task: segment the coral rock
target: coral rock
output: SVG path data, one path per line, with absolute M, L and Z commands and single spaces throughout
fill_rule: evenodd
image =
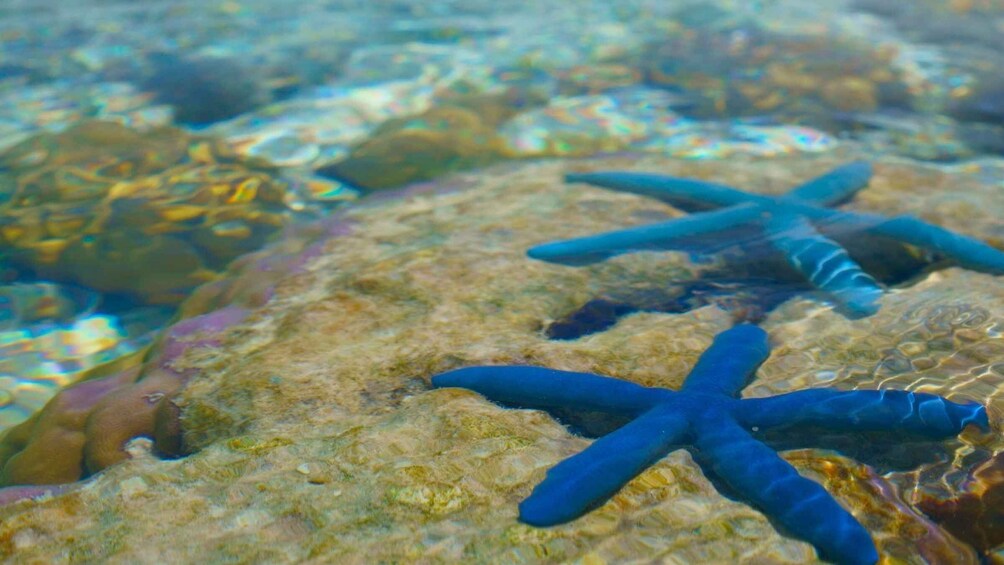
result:
M 146 364 L 147 371 L 141 374 L 139 365 L 107 377 L 90 379 L 63 390 L 35 416 L 10 430 L 0 441 L 0 485 L 66 483 L 86 477 L 126 458 L 125 444 L 137 436 L 155 436 L 162 446 L 161 453 L 177 456 L 182 449 L 180 438 L 173 434 L 181 430 L 171 419 L 177 418 L 177 412 L 160 406 L 168 404 L 192 372 L 172 367 L 172 362 L 189 348 L 211 346 L 214 342 L 211 336 L 243 318 L 244 312 L 240 309 L 228 308 L 181 322 L 171 328 L 158 354 Z
M 192 137 L 174 128 L 160 128 L 143 133 L 111 122 L 85 122 L 58 134 L 40 134 L 10 149 L 0 160 L 6 171 L 0 182 L 0 242 L 11 248 L 10 257 L 15 267 L 45 278 L 79 284 L 99 291 L 124 294 L 149 303 L 176 304 L 194 287 L 212 279 L 232 258 L 260 247 L 268 236 L 286 224 L 293 213 L 286 201 L 293 195 L 271 167 L 238 159 L 224 144 L 208 138 Z
M 921 499 L 917 504 L 924 512 L 942 524 L 950 532 L 984 552 L 1004 550 L 1004 451 L 974 471 L 972 479 L 965 492 L 946 500 L 942 500 L 932 497 Z
M 393 119 L 380 126 L 369 139 L 353 149 L 346 159 L 320 171 L 347 181 L 358 187 L 373 189 L 392 188 L 416 181 L 429 180 L 449 171 L 486 165 L 501 158 L 501 144 L 493 129 L 481 121 L 478 114 L 465 108 L 441 106 L 414 117 Z
M 563 175 L 586 164 L 542 162 L 451 178 L 445 185 L 415 185 L 395 199 L 377 195 L 342 218 L 356 226 L 311 250 L 308 259 L 266 293 L 247 280 L 228 289 L 214 284 L 202 303 L 208 309 L 243 291 L 269 299 L 211 348 L 193 348 L 173 362 L 174 369 L 193 372 L 176 400 L 189 457 L 168 461 L 137 457 L 108 468 L 80 488 L 42 500 L 24 500 L 0 508 L 0 557 L 48 562 L 79 554 L 91 560 L 160 561 L 232 560 L 303 561 L 385 561 L 568 562 L 660 560 L 686 562 L 814 562 L 812 546 L 783 535 L 758 511 L 721 495 L 687 453 L 678 451 L 655 463 L 598 510 L 570 524 L 542 530 L 517 523 L 517 505 L 544 477 L 546 469 L 590 444 L 542 412 L 501 409 L 464 390 L 428 391 L 429 375 L 472 364 L 535 364 L 582 372 L 624 375 L 641 385 L 677 388 L 714 335 L 733 324 L 728 314 L 711 306 L 680 314 L 635 313 L 604 332 L 571 341 L 548 340 L 541 330 L 601 289 L 632 280 L 664 281 L 666 273 L 700 269 L 680 253 L 642 253 L 576 269 L 526 259 L 524 251 L 536 243 L 680 216 L 679 210 L 638 197 L 562 182 Z M 949 268 L 881 297 L 882 310 L 867 320 L 849 320 L 808 300 L 789 301 L 763 323 L 776 348 L 744 396 L 768 396 L 814 386 L 905 389 L 986 403 L 992 416 L 1001 413 L 1000 374 L 993 372 L 1004 346 L 997 330 L 1004 321 L 1004 290 L 988 275 Z M 941 488 L 947 497 L 961 492 L 959 481 L 992 455 L 994 438 L 962 438 L 934 444 L 931 460 L 907 473 L 885 468 L 888 452 L 919 453 L 915 444 L 837 459 L 818 449 L 783 455 L 801 472 L 824 483 L 829 492 L 867 525 L 881 551 L 893 559 L 972 562 L 974 553 L 913 508 L 903 493 Z M 986 240 L 999 228 L 1000 198 L 969 210 L 935 205 L 964 186 L 975 194 L 999 194 L 999 188 L 966 173 L 879 161 L 872 186 L 852 204 L 853 209 L 885 214 L 919 210 L 928 221 Z M 779 193 L 846 159 L 806 158 L 706 162 L 620 156 L 591 161 L 588 168 L 645 170 L 736 185 Z M 245 263 L 247 278 L 268 264 Z

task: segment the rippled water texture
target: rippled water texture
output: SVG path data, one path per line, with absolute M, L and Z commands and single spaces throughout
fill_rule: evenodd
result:
M 678 389 L 714 336 L 741 322 L 759 325 L 769 336 L 770 355 L 741 393 L 747 399 L 811 389 L 912 391 L 985 406 L 991 427 L 937 440 L 882 431 L 849 433 L 825 427 L 749 431 L 849 511 L 890 563 L 1004 562 L 1004 29 L 1004 0 L 529 1 L 195 0 L 6 0 L 0 4 L 0 556 L 9 561 L 523 563 L 798 563 L 818 561 L 817 549 L 713 473 L 699 449 L 669 451 L 585 514 L 563 525 L 537 528 L 519 521 L 519 506 L 550 469 L 625 422 L 576 405 L 545 412 L 497 405 L 467 390 L 430 387 L 432 375 L 473 365 L 532 365 L 611 376 L 646 386 Z

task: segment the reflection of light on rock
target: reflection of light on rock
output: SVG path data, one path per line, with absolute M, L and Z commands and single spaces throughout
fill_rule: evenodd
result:
M 244 148 L 245 154 L 255 157 L 263 157 L 280 166 L 294 165 L 311 161 L 319 155 L 320 151 L 316 145 L 302 142 L 295 137 L 278 131 L 269 132 L 257 139 L 253 138 Z
M 459 84 L 486 88 L 497 81 L 478 53 L 456 48 L 417 44 L 365 47 L 354 52 L 341 79 L 335 83 L 314 88 L 293 99 L 263 107 L 257 111 L 213 126 L 210 131 L 228 139 L 240 154 L 264 158 L 283 166 L 308 166 L 316 168 L 333 163 L 347 155 L 350 146 L 366 138 L 377 126 L 390 119 L 424 112 L 434 105 L 435 96 L 446 93 Z
M 832 137 L 822 132 L 808 128 L 796 126 L 759 126 L 737 125 L 726 127 L 711 125 L 700 126 L 695 124 L 691 130 L 675 135 L 648 140 L 637 148 L 647 151 L 660 152 L 679 157 L 698 159 L 717 159 L 739 154 L 762 156 L 775 156 L 797 152 L 822 152 L 831 150 L 836 147 L 837 141 Z
M 808 152 L 821 152 L 833 149 L 836 145 L 836 140 L 823 132 L 806 127 L 794 126 L 779 126 L 773 127 L 751 126 L 734 126 L 731 131 L 737 136 L 745 139 L 754 144 L 764 147 L 766 151 L 775 150 L 779 153 L 788 153 L 794 150 Z
M 62 388 L 76 381 L 88 370 L 139 350 L 148 339 L 131 340 L 116 318 L 105 315 L 91 315 L 66 324 L 48 324 L 0 332 L 0 432 L 28 418 Z
M 772 156 L 796 152 L 820 152 L 832 150 L 837 143 L 834 138 L 820 131 L 800 126 L 760 126 L 714 122 L 698 122 L 685 119 L 671 109 L 675 106 L 686 104 L 687 100 L 661 90 L 642 88 L 627 88 L 613 91 L 607 94 L 553 99 L 547 107 L 531 110 L 518 115 L 502 126 L 500 131 L 510 152 L 520 156 L 584 156 L 606 151 L 636 150 L 696 159 L 714 159 L 739 154 Z
M 124 83 L 101 83 L 103 84 L 81 86 L 61 85 L 57 87 L 42 85 L 27 86 L 0 94 L 0 150 L 12 147 L 20 141 L 42 129 L 57 132 L 76 122 L 88 118 L 107 119 L 138 128 L 146 128 L 168 124 L 172 118 L 172 108 L 162 105 L 155 105 L 148 94 L 139 92 L 131 85 Z
M 668 104 L 664 94 L 658 91 L 643 89 L 632 89 L 614 94 L 561 98 L 554 98 L 547 107 L 522 113 L 503 125 L 500 131 L 510 151 L 520 156 L 547 155 L 587 155 L 600 151 L 612 151 L 625 149 L 654 135 L 682 125 L 683 120 L 666 108 Z
M 282 174 L 282 180 L 288 183 L 289 189 L 284 197 L 284 202 L 291 210 L 298 211 L 306 210 L 309 203 L 320 202 L 334 202 L 355 200 L 359 195 L 359 191 L 352 188 L 341 182 L 323 177 L 318 175 L 300 171 L 287 171 Z

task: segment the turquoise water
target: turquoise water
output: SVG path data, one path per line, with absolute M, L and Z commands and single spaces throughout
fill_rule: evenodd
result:
M 1004 246 L 1004 4 L 998 0 L 688 1 L 463 2 L 107 1 L 6 0 L 0 8 L 0 354 L 0 484 L 11 486 L 68 483 L 92 476 L 125 457 L 125 442 L 133 437 L 154 436 L 156 455 L 171 459 L 192 452 L 181 441 L 185 420 L 172 400 L 195 373 L 171 368 L 172 388 L 147 391 L 147 423 L 115 440 L 106 458 L 87 455 L 61 467 L 61 440 L 44 441 L 44 407 L 62 389 L 84 381 L 82 396 L 104 395 L 143 376 L 180 355 L 192 332 L 238 324 L 269 304 L 284 275 L 308 271 L 326 239 L 367 230 L 368 225 L 342 226 L 356 211 L 447 194 L 526 167 L 561 167 L 564 174 L 619 168 L 702 180 L 666 196 L 581 175 L 567 179 L 652 197 L 650 210 L 630 207 L 622 228 L 693 217 L 717 206 L 747 206 L 733 217 L 681 235 L 549 254 L 537 246 L 525 260 L 577 267 L 598 262 L 594 279 L 539 325 L 539 335 L 550 341 L 586 343 L 637 315 L 700 316 L 710 308 L 736 323 L 764 324 L 780 346 L 776 321 L 794 319 L 811 327 L 821 312 L 836 312 L 856 337 L 889 299 L 925 293 L 956 267 L 991 275 L 944 295 L 945 307 L 919 322 L 906 313 L 892 332 L 904 336 L 872 367 L 834 341 L 830 357 L 850 360 L 841 370 L 825 365 L 795 377 L 750 385 L 759 397 L 834 382 L 861 389 L 894 387 L 985 404 L 996 427 L 1000 405 L 1000 253 Z M 985 559 L 1001 559 L 999 431 L 986 437 L 929 449 L 935 462 L 913 467 L 869 459 L 869 449 L 830 439 L 826 448 L 856 455 L 898 490 L 891 497 L 932 532 Z M 579 217 L 627 202 L 589 192 Z M 553 239 L 576 239 L 609 229 L 590 230 L 561 215 L 568 228 Z M 675 251 L 681 259 L 633 263 L 631 252 Z M 834 169 L 838 189 L 797 187 Z M 997 297 L 992 305 L 965 302 L 979 288 Z M 906 556 L 934 562 L 951 554 L 932 550 Z M 47 441 L 55 455 L 24 464 Z M 926 374 L 934 366 L 973 388 Z M 926 224 L 886 222 L 901 215 L 916 216 Z M 963 337 L 931 337 L 946 324 Z M 542 188 L 541 210 L 556 202 Z M 390 247 L 407 245 L 380 231 Z M 714 193 L 724 185 L 748 194 Z M 825 347 L 804 355 L 828 357 Z

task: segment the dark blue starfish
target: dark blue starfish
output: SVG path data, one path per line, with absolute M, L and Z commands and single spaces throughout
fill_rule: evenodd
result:
M 529 257 L 552 262 L 579 265 L 600 261 L 612 256 L 633 251 L 689 248 L 697 238 L 752 225 L 761 230 L 768 242 L 785 256 L 788 262 L 807 277 L 813 286 L 828 293 L 846 314 L 853 317 L 869 315 L 877 311 L 876 299 L 883 293 L 879 284 L 852 259 L 844 248 L 817 230 L 851 233 L 858 231 L 894 239 L 952 259 L 965 268 L 1004 275 L 1004 253 L 984 243 L 908 216 L 887 217 L 871 214 L 835 210 L 826 208 L 847 200 L 868 184 L 872 174 L 871 165 L 865 162 L 855 162 L 837 168 L 778 197 L 749 194 L 730 187 L 695 180 L 632 172 L 607 172 L 571 174 L 565 178 L 570 182 L 581 182 L 656 198 L 687 211 L 721 208 L 670 221 L 586 237 L 543 244 L 528 250 Z
M 433 376 L 432 386 L 469 388 L 498 403 L 527 408 L 600 412 L 633 419 L 628 424 L 596 440 L 589 448 L 549 469 L 546 478 L 520 506 L 520 520 L 535 526 L 550 526 L 573 520 L 603 503 L 632 478 L 676 448 L 688 445 L 703 467 L 797 537 L 814 545 L 822 558 L 842 563 L 874 563 L 879 556 L 868 532 L 817 483 L 802 477 L 770 448 L 753 437 L 750 431 L 811 425 L 835 431 L 899 431 L 935 438 L 955 436 L 969 423 L 988 430 L 986 410 L 978 404 L 957 404 L 934 395 L 899 391 L 842 391 L 831 389 L 811 389 L 767 398 L 739 399 L 738 394 L 769 354 L 766 332 L 753 325 L 740 325 L 718 335 L 696 364 L 680 391 L 646 387 L 613 378 L 527 366 L 469 367 Z

